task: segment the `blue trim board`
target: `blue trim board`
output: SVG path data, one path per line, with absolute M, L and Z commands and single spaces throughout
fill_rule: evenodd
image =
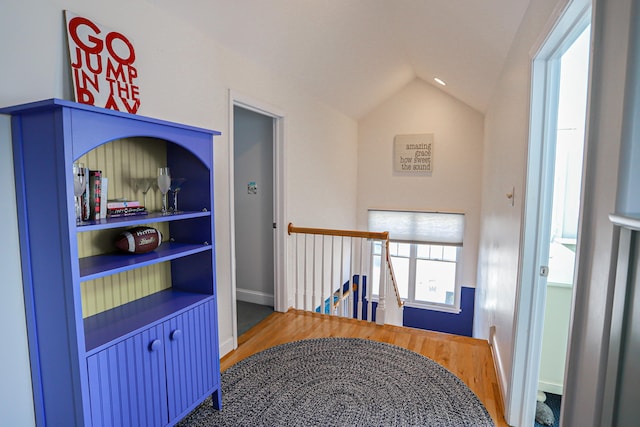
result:
M 473 328 L 475 288 L 461 287 L 461 312 L 457 314 L 411 307 L 405 307 L 403 317 L 403 326 L 435 331 L 471 337 Z
M 460 313 L 451 313 L 439 311 L 405 306 L 403 314 L 403 326 L 452 334 L 471 337 L 473 329 L 474 306 L 475 296 L 475 288 L 461 287 Z M 359 279 L 359 275 L 354 275 L 352 283 L 356 285 L 353 294 L 353 306 L 354 318 L 357 318 L 357 303 L 360 298 L 358 290 Z M 375 316 L 377 301 L 372 301 L 372 321 L 376 321 Z M 324 302 L 324 313 L 329 314 L 329 297 Z M 366 294 L 367 277 L 363 275 L 363 286 Z M 349 282 L 343 283 L 343 293 L 349 289 Z M 368 320 L 366 311 L 363 315 L 363 320 Z M 365 297 L 362 304 L 366 305 L 368 301 Z M 318 306 L 315 311 L 320 312 L 321 308 Z M 334 296 L 334 304 L 338 297 Z M 335 292 L 339 293 L 339 289 Z
M 354 275 L 351 284 L 353 287 L 352 299 L 353 309 L 353 318 L 357 318 L 358 304 L 361 300 L 359 282 L 360 275 Z M 330 306 L 329 304 L 330 298 L 325 298 L 323 312 L 325 314 L 330 314 Z M 339 286 L 332 297 L 334 305 L 339 299 L 340 291 Z M 378 303 L 374 301 L 372 303 L 372 321 L 376 321 L 375 311 Z M 364 291 L 366 295 L 367 283 L 367 276 L 362 276 L 362 287 Z M 343 294 L 349 291 L 350 282 L 348 281 L 343 284 Z M 366 297 L 362 297 L 362 306 L 368 306 L 368 300 Z M 367 320 L 368 316 L 366 310 L 362 315 L 362 320 Z M 315 312 L 320 313 L 322 308 L 319 306 L 315 308 Z

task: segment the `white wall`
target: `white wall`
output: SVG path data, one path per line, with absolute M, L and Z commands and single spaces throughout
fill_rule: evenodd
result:
M 267 73 L 250 62 L 221 47 L 214 41 L 147 1 L 130 2 L 125 0 L 76 2 L 71 0 L 8 0 L 3 2 L 0 22 L 0 105 L 4 106 L 53 97 L 72 99 L 67 64 L 68 60 L 62 10 L 68 8 L 130 37 L 136 49 L 142 103 L 138 114 L 219 130 L 224 134 L 215 140 L 215 199 L 218 297 L 222 352 L 228 351 L 232 344 L 230 277 L 228 134 L 228 89 L 232 88 L 243 94 L 275 106 L 285 113 L 286 163 L 287 187 L 285 197 L 289 205 L 285 217 L 297 225 L 325 226 L 351 228 L 355 227 L 357 139 L 357 125 L 355 121 L 313 100 L 278 76 Z M 17 241 L 9 235 L 2 248 L 3 297 L 0 302 L 3 324 L 13 326 L 11 333 L 4 341 L 5 350 L 0 364 L 3 380 L 0 384 L 0 424 L 27 426 L 33 424 L 25 345 L 24 312 L 20 306 L 22 297 Z M 16 216 L 10 208 L 14 193 L 10 184 L 13 172 L 3 164 L 9 159 L 8 123 L 7 119 L 0 121 L 1 160 L 0 178 L 4 184 L 0 188 L 0 198 L 6 203 L 0 218 L 2 224 L 15 230 Z
M 14 187 L 12 152 L 8 117 L 0 116 L 0 179 L 3 185 L 0 189 L 0 198 L 3 202 L 3 209 L 0 209 L 0 225 L 2 223 L 3 243 L 0 247 L 0 271 L 2 271 L 2 296 L 0 300 L 0 324 L 5 325 L 3 337 L 4 347 L 0 357 L 0 391 L 0 424 L 27 426 L 35 423 L 32 402 L 32 392 L 30 378 L 30 371 L 23 296 L 17 225 L 15 192 L 10 190 Z
M 480 215 L 480 199 L 482 172 L 483 128 L 484 118 L 482 114 L 422 80 L 416 79 L 372 111 L 359 121 L 358 152 L 358 229 L 367 230 L 367 208 L 391 208 L 416 210 L 465 212 L 465 228 L 461 284 L 470 288 L 475 286 Z M 434 167 L 432 176 L 411 177 L 393 175 L 393 143 L 395 135 L 434 133 Z

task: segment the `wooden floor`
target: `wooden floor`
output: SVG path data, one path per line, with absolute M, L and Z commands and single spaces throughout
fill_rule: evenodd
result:
M 221 361 L 222 371 L 248 356 L 276 345 L 303 339 L 326 337 L 342 337 L 370 339 L 399 346 L 421 354 L 439 363 L 452 372 L 468 385 L 483 403 L 498 427 L 506 427 L 492 356 L 488 343 L 482 340 L 410 328 L 390 326 L 380 326 L 372 323 L 295 310 L 284 313 L 274 313 L 238 339 L 238 349 L 227 354 Z

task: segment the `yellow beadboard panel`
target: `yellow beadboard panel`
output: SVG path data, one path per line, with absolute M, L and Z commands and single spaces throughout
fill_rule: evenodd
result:
M 125 198 L 129 200 L 135 200 L 144 201 L 144 193 L 149 181 L 153 183 L 147 195 L 147 208 L 152 211 L 161 209 L 161 194 L 157 187 L 157 169 L 166 165 L 166 141 L 152 138 L 137 137 L 111 141 L 96 148 L 77 160 L 92 170 L 101 170 L 104 177 L 108 178 L 108 199 Z
M 81 286 L 83 318 L 91 316 L 163 290 L 171 287 L 170 278 L 171 274 L 169 261 L 101 278 L 83 282 Z
M 157 167 L 166 166 L 166 141 L 157 139 L 140 137 L 109 141 L 77 159 L 91 170 L 102 170 L 102 176 L 108 178 L 108 199 L 123 198 L 144 202 L 144 192 L 151 183 L 146 200 L 146 206 L 149 211 L 159 210 L 161 206 L 161 195 L 157 187 Z M 83 317 L 87 317 L 110 309 L 171 287 L 171 271 L 170 262 L 166 262 L 85 282 L 81 286 Z M 78 253 L 80 258 L 114 252 L 114 240 L 119 233 L 129 227 L 77 233 Z M 167 241 L 169 236 L 169 227 L 167 222 L 145 224 L 159 230 L 163 236 L 163 241 Z
M 115 239 L 117 238 L 118 234 L 130 227 L 122 227 L 124 228 L 102 230 L 77 233 L 78 249 L 79 258 L 82 258 L 116 251 L 114 244 Z M 162 235 L 164 241 L 169 241 L 169 226 L 167 222 L 161 222 L 159 223 L 150 223 L 144 225 L 158 229 Z

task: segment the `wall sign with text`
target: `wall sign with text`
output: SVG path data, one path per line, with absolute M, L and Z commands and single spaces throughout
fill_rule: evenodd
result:
M 138 82 L 138 72 L 135 66 L 136 53 L 132 43 L 126 36 L 119 32 L 111 30 L 88 18 L 79 16 L 69 11 L 65 11 L 72 78 L 76 102 L 135 114 L 140 106 L 140 96 Z
M 394 172 L 403 175 L 431 175 L 433 171 L 433 158 L 434 134 L 417 134 L 415 135 L 396 135 L 394 139 Z

